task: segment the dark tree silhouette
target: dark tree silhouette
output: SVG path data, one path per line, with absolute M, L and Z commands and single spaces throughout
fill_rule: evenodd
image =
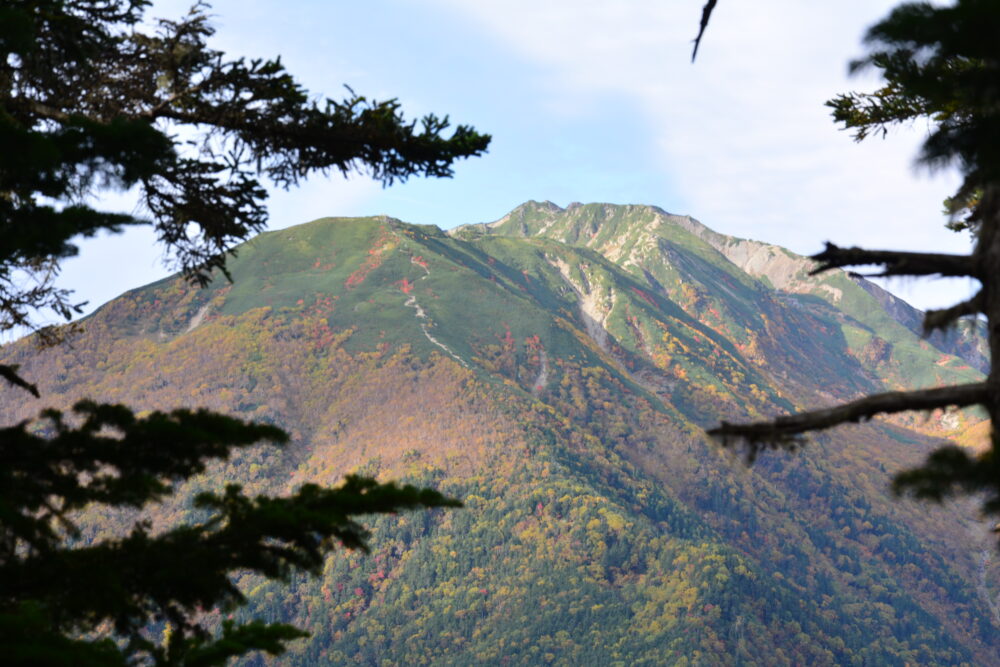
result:
M 699 25 L 699 30 L 697 36 L 693 41 L 692 58 L 692 62 L 695 61 L 700 44 L 707 28 L 712 14 L 717 4 L 717 0 L 708 0 L 702 10 L 702 14 Z
M 955 325 L 960 318 L 985 316 L 991 359 L 1000 358 L 1000 38 L 1000 4 L 992 0 L 960 0 L 945 8 L 925 2 L 903 3 L 868 31 L 865 40 L 870 50 L 867 56 L 851 64 L 852 72 L 872 67 L 881 73 L 886 85 L 872 93 L 845 93 L 828 102 L 836 121 L 853 131 L 857 140 L 885 133 L 890 125 L 921 119 L 930 129 L 917 160 L 932 169 L 955 164 L 963 175 L 962 185 L 947 204 L 953 219 L 948 226 L 974 234 L 974 252 L 965 256 L 840 247 L 830 244 L 815 257 L 815 274 L 841 267 L 881 266 L 874 276 L 965 276 L 977 279 L 982 287 L 974 297 L 951 307 L 926 313 L 923 326 L 927 333 Z M 842 406 L 792 415 L 754 424 L 724 423 L 708 432 L 726 444 L 746 444 L 751 460 L 762 447 L 795 448 L 806 432 L 895 412 L 983 405 L 993 425 L 989 447 L 976 455 L 952 445 L 934 451 L 923 466 L 897 475 L 892 484 L 896 492 L 938 501 L 959 494 L 981 494 L 983 514 L 1000 516 L 1000 370 L 993 364 L 984 383 L 873 395 Z
M 266 221 L 264 179 L 288 188 L 310 174 L 365 172 L 386 185 L 413 175 L 448 177 L 456 159 L 483 154 L 491 138 L 460 125 L 447 137 L 448 119 L 430 115 L 417 122 L 404 120 L 396 100 L 374 101 L 352 93 L 345 101 L 314 101 L 278 60 L 230 60 L 206 44 L 213 32 L 201 3 L 180 21 L 159 20 L 151 33 L 141 25 L 147 0 L 0 0 L 0 331 L 32 328 L 43 343 L 58 342 L 60 330 L 38 325 L 39 312 L 53 311 L 68 320 L 81 309 L 68 292 L 53 285 L 61 260 L 78 252 L 73 239 L 136 224 L 151 224 L 175 263 L 194 283 L 205 284 L 215 270 L 225 273 L 225 257 L 235 244 L 262 229 Z M 437 492 L 352 476 L 333 490 L 306 484 L 289 498 L 245 497 L 237 486 L 194 498 L 205 520 L 159 532 L 139 521 L 128 536 L 80 544 L 73 516 L 82 509 L 141 508 L 170 494 L 178 484 L 236 449 L 264 441 L 280 445 L 289 438 L 282 430 L 203 411 L 180 410 L 137 417 L 126 407 L 85 401 L 75 405 L 73 417 L 48 409 L 37 419 L 0 430 L 0 662 L 13 665 L 217 664 L 255 649 L 276 653 L 303 632 L 283 624 L 225 624 L 213 637 L 200 610 L 238 605 L 244 600 L 228 576 L 239 569 L 282 580 L 295 570 L 316 571 L 336 544 L 365 550 L 367 534 L 355 517 L 421 507 L 458 506 Z M 87 196 L 106 188 L 139 191 L 144 214 L 120 214 L 94 208 Z M 40 390 L 11 365 L 0 365 L 0 377 L 38 397 Z M 149 633 L 153 623 L 171 627 L 162 642 Z

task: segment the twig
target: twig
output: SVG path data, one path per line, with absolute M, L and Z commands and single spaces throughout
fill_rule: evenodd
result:
M 20 387 L 32 394 L 35 398 L 39 398 L 40 395 L 36 385 L 24 380 L 17 372 L 19 365 L 6 365 L 0 364 L 0 378 L 2 378 L 12 385 Z
M 702 11 L 702 15 L 698 34 L 694 42 L 692 57 L 692 63 L 695 61 L 700 42 L 708 25 L 712 13 L 717 3 L 717 0 L 708 0 L 704 6 Z
M 922 275 L 936 275 L 958 277 L 979 277 L 979 268 L 972 256 L 947 254 L 868 250 L 856 247 L 842 248 L 828 242 L 824 251 L 810 257 L 820 265 L 809 273 L 815 275 L 836 268 L 848 266 L 881 265 L 885 267 L 884 271 L 873 276 Z
M 772 421 L 743 424 L 733 424 L 723 421 L 720 426 L 707 432 L 711 436 L 722 439 L 724 444 L 733 439 L 740 439 L 753 443 L 772 443 L 784 441 L 808 431 L 825 429 L 841 424 L 866 420 L 876 415 L 915 410 L 928 410 L 950 406 L 962 407 L 983 402 L 987 397 L 986 383 L 967 384 L 904 392 L 890 392 L 868 396 L 856 401 L 829 408 L 777 417 Z
M 981 290 L 976 295 L 965 301 L 945 309 L 929 310 L 924 314 L 923 328 L 925 337 L 936 330 L 944 330 L 961 317 L 981 313 L 984 305 Z

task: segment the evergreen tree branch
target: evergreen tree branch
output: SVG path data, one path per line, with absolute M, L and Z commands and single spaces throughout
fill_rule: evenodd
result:
M 356 519 L 359 515 L 395 513 L 407 509 L 461 506 L 459 502 L 430 489 L 377 482 L 370 478 L 348 476 L 340 487 L 326 488 L 307 483 L 290 497 L 245 496 L 238 485 L 230 485 L 223 496 L 203 492 L 195 500 L 195 506 L 213 512 L 207 520 L 199 524 L 180 526 L 160 535 L 151 535 L 146 524 L 138 524 L 129 536 L 72 549 L 48 550 L 11 559 L 0 567 L 0 595 L 5 599 L 34 599 L 46 605 L 58 626 L 69 629 L 80 622 L 90 627 L 111 620 L 120 636 L 129 637 L 141 632 L 150 619 L 169 621 L 179 631 L 205 636 L 196 615 L 197 610 L 244 604 L 245 598 L 229 576 L 236 571 L 251 571 L 272 579 L 286 580 L 293 571 L 319 572 L 327 554 L 335 545 L 367 551 L 368 532 Z M 88 581 L 84 594 L 66 595 L 72 581 Z
M 1000 460 L 996 455 L 996 450 L 989 448 L 975 456 L 956 446 L 950 445 L 935 450 L 922 466 L 897 474 L 893 481 L 893 491 L 898 495 L 909 495 L 919 499 L 939 502 L 957 495 L 985 494 L 983 501 L 983 514 L 1000 514 Z
M 976 315 L 983 312 L 984 303 L 981 291 L 971 298 L 948 308 L 928 311 L 924 314 L 923 328 L 925 337 L 936 330 L 944 330 L 953 325 L 962 317 Z
M 200 621 L 199 610 L 244 603 L 244 597 L 229 576 L 236 571 L 252 571 L 273 579 L 286 579 L 294 570 L 316 573 L 335 544 L 366 551 L 369 533 L 357 518 L 362 515 L 399 512 L 406 509 L 461 506 L 436 491 L 349 475 L 340 487 L 326 488 L 307 483 L 290 497 L 245 496 L 237 485 L 228 486 L 224 494 L 201 493 L 193 506 L 208 513 L 206 520 L 153 535 L 148 524 L 139 521 L 127 536 L 66 549 L 64 539 L 77 533 L 70 513 L 96 503 L 114 507 L 142 507 L 172 492 L 174 483 L 205 471 L 208 461 L 225 458 L 231 450 L 267 440 L 281 444 L 288 436 L 276 427 L 249 423 L 205 411 L 179 410 L 137 418 L 124 406 L 81 402 L 75 406 L 78 424 L 70 424 L 59 410 L 45 410 L 41 419 L 0 430 L 0 600 L 31 600 L 39 604 L 53 626 L 65 631 L 112 622 L 119 636 L 141 643 L 141 633 L 151 620 L 169 621 L 182 638 L 209 639 Z M 278 640 L 294 638 L 286 628 L 258 629 L 235 635 L 205 655 L 249 649 L 251 643 L 271 652 Z
M 264 651 L 272 655 L 281 655 L 286 651 L 285 643 L 300 638 L 308 637 L 309 633 L 287 624 L 274 623 L 270 624 L 258 621 L 236 626 L 232 621 L 224 621 L 220 638 L 210 641 L 206 641 L 200 638 L 192 638 L 178 643 L 177 650 L 172 652 L 171 658 L 178 664 L 182 664 L 186 667 L 198 667 L 225 664 L 230 660 L 252 651 Z
M 699 46 L 707 27 L 713 11 L 717 3 L 717 0 L 707 0 L 707 1 L 702 10 L 702 15 L 700 21 L 699 30 L 693 44 L 692 63 L 695 61 Z
M 40 395 L 36 385 L 28 382 L 17 373 L 19 365 L 10 365 L 0 364 L 0 376 L 10 384 L 24 389 L 30 393 L 37 399 Z
M 36 261 L 57 262 L 76 253 L 73 238 L 103 230 L 118 231 L 124 224 L 152 224 L 178 267 L 192 280 L 204 286 L 214 268 L 225 272 L 225 257 L 235 245 L 262 229 L 267 219 L 263 178 L 286 189 L 311 174 L 366 173 L 386 186 L 413 176 L 450 177 L 456 161 L 484 154 L 491 138 L 464 124 L 451 129 L 448 118 L 429 114 L 418 120 L 405 119 L 398 100 L 370 100 L 351 91 L 343 101 L 316 102 L 277 59 L 230 59 L 207 44 L 214 31 L 201 2 L 179 21 L 160 20 L 152 32 L 136 28 L 148 2 L 119 1 L 92 3 L 42 3 L 49 9 L 37 11 L 14 4 L 0 27 L 0 145 L 0 262 L 0 284 L 18 305 L 16 326 L 25 326 L 31 312 L 62 302 L 60 293 L 20 289 L 5 266 L 13 264 L 29 275 Z M 106 189 L 127 189 L 140 184 L 149 219 L 103 213 L 78 204 L 88 195 Z M 186 127 L 193 139 L 181 143 L 174 130 Z M 46 200 L 76 206 L 47 207 Z M 58 313 L 71 318 L 72 310 L 61 308 Z
M 55 328 L 35 326 L 30 316 L 46 309 L 68 319 L 81 310 L 54 281 L 61 260 L 77 254 L 75 239 L 136 224 L 150 224 L 186 276 L 204 285 L 236 244 L 263 228 L 266 218 L 264 179 L 286 189 L 311 174 L 364 172 L 386 185 L 416 175 L 448 177 L 456 160 L 483 154 L 491 138 L 463 124 L 449 132 L 449 118 L 428 115 L 417 121 L 405 119 L 396 100 L 370 101 L 351 92 L 344 101 L 319 103 L 274 59 L 230 60 L 206 44 L 212 33 L 205 3 L 198 2 L 183 19 L 142 24 L 148 0 L 35 0 L 0 3 L 0 314 L 0 330 L 34 328 L 44 343 L 60 338 Z M 37 419 L 0 430 L 0 662 L 15 665 L 217 664 L 259 649 L 276 655 L 303 632 L 287 624 L 225 624 L 213 638 L 210 609 L 244 601 L 232 574 L 246 570 L 281 580 L 297 569 L 315 573 L 336 545 L 365 550 L 369 535 L 360 517 L 373 513 L 459 505 L 435 491 L 353 477 L 333 490 L 307 484 L 289 498 L 246 497 L 233 485 L 223 495 L 201 494 L 195 504 L 201 522 L 153 531 L 150 522 L 137 521 L 129 534 L 91 540 L 74 525 L 80 511 L 140 510 L 174 492 L 176 485 L 240 448 L 288 441 L 285 431 L 205 411 L 177 410 L 138 418 L 124 406 L 80 402 L 72 418 L 48 409 Z M 83 203 L 95 192 L 141 187 L 146 219 L 97 210 Z M 18 375 L 16 366 L 0 364 L 0 379 L 38 395 L 37 388 Z M 169 621 L 164 646 L 151 639 L 151 622 Z
M 88 639 L 77 636 L 67 636 L 61 632 L 53 630 L 50 619 L 41 605 L 32 601 L 23 601 L 18 604 L 0 610 L 0 644 L 3 650 L 3 664 L 12 667 L 55 667 L 59 666 L 88 667 L 125 667 L 132 664 L 111 639 L 106 637 Z
M 826 429 L 840 424 L 863 421 L 880 414 L 887 414 L 915 410 L 929 410 L 951 406 L 963 407 L 984 402 L 987 396 L 987 386 L 984 382 L 904 392 L 897 391 L 871 395 L 852 402 L 832 407 L 777 417 L 773 420 L 746 424 L 734 424 L 724 421 L 717 427 L 708 431 L 708 435 L 721 440 L 725 447 L 738 440 L 750 444 L 750 455 L 751 461 L 762 446 L 779 447 L 796 449 L 800 441 L 795 439 L 805 432 Z
M 936 275 L 954 277 L 970 277 L 979 278 L 981 272 L 972 256 L 964 255 L 894 251 L 868 250 L 856 247 L 842 248 L 828 242 L 824 251 L 810 257 L 820 265 L 811 271 L 809 275 L 815 275 L 836 268 L 850 266 L 881 265 L 885 267 L 881 273 L 873 274 L 874 277 L 901 276 Z
M 169 413 L 155 412 L 139 419 L 124 406 L 81 401 L 73 408 L 82 424 L 72 427 L 58 410 L 46 410 L 35 424 L 24 422 L 0 429 L 0 535 L 18 551 L 40 552 L 59 548 L 62 539 L 53 520 L 63 520 L 62 528 L 67 535 L 75 532 L 66 515 L 95 502 L 136 508 L 161 499 L 173 491 L 171 482 L 204 472 L 209 461 L 226 458 L 232 450 L 267 441 L 281 445 L 289 436 L 274 426 L 250 423 L 205 411 L 176 410 Z M 0 566 L 14 557 L 14 553 L 0 552 Z M 53 497 L 61 500 L 58 509 L 52 506 Z

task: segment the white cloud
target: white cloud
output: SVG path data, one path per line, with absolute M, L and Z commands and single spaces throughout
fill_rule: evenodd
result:
M 954 174 L 931 178 L 915 176 L 910 166 L 920 132 L 902 130 L 888 139 L 856 145 L 833 125 L 823 102 L 835 93 L 872 84 L 845 77 L 847 59 L 861 54 L 861 32 L 895 3 L 890 0 L 852 0 L 835 3 L 770 0 L 719 3 L 695 66 L 690 64 L 691 45 L 703 0 L 475 0 L 383 1 L 350 10 L 311 3 L 310 11 L 286 12 L 269 2 L 221 0 L 215 6 L 219 31 L 213 43 L 228 53 L 280 53 L 310 89 L 337 96 L 342 80 L 354 81 L 364 93 L 410 91 L 404 105 L 410 118 L 427 109 L 451 111 L 461 101 L 461 119 L 484 123 L 483 96 L 467 71 L 459 97 L 440 99 L 448 93 L 433 70 L 398 68 L 398 59 L 420 51 L 433 62 L 454 62 L 453 73 L 462 73 L 461 50 L 471 48 L 499 59 L 482 85 L 502 90 L 543 91 L 528 107 L 512 103 L 509 112 L 528 114 L 518 122 L 497 129 L 493 154 L 471 164 L 457 181 L 384 190 L 366 179 L 316 178 L 290 192 L 275 192 L 269 203 L 272 229 L 328 215 L 368 215 L 384 213 L 422 222 L 483 217 L 475 205 L 497 206 L 494 190 L 503 190 L 503 199 L 558 198 L 560 189 L 582 200 L 604 174 L 585 171 L 532 175 L 537 190 L 520 194 L 524 184 L 511 177 L 512 164 L 539 162 L 538 152 L 601 154 L 600 128 L 629 119 L 648 137 L 648 152 L 634 161 L 642 192 L 681 193 L 673 200 L 644 202 L 693 215 L 720 232 L 781 243 L 803 254 L 816 251 L 826 239 L 846 244 L 962 252 L 968 242 L 942 228 L 939 203 L 955 186 Z M 81 259 L 66 264 L 65 284 L 81 287 L 81 295 L 96 305 L 125 288 L 165 275 L 153 238 L 131 231 L 104 250 L 101 241 L 84 243 Z M 534 121 L 530 113 L 548 114 L 539 125 L 563 119 L 583 129 L 576 145 L 539 144 L 516 134 Z M 449 31 L 429 42 L 417 26 L 386 26 L 383 18 L 405 9 L 434 22 L 447 19 Z M 889 286 L 922 307 L 951 300 L 954 286 L 929 299 L 928 282 L 897 283 Z M 329 26 L 346 22 L 365 35 L 380 35 L 387 47 L 363 54 Z M 189 6 L 181 0 L 157 0 L 151 15 L 180 15 Z M 605 178 L 599 195 L 614 201 L 620 179 Z M 528 77 L 532 85 L 519 89 L 503 77 Z M 607 160 L 608 170 L 621 163 L 621 153 Z M 129 256 L 127 277 L 116 257 Z M 504 161 L 505 146 L 519 154 Z M 563 183 L 582 174 L 591 181 Z M 399 69 L 408 79 L 393 79 Z
M 552 0 L 544 3 L 525 0 L 438 0 L 438 4 L 464 16 L 537 65 L 547 79 L 553 107 L 589 104 L 603 95 L 640 109 L 647 122 L 651 150 L 658 152 L 664 175 L 681 192 L 689 213 L 721 232 L 781 243 L 801 253 L 815 252 L 828 239 L 843 244 L 964 252 L 969 240 L 942 229 L 941 202 L 957 185 L 956 174 L 915 174 L 911 163 L 920 139 L 920 128 L 900 129 L 886 139 L 857 144 L 835 127 L 823 102 L 839 92 L 874 86 L 872 78 L 847 79 L 846 61 L 863 53 L 859 40 L 865 28 L 886 13 L 895 2 L 863 0 L 835 3 L 804 3 L 797 0 L 772 0 L 719 4 L 704 40 L 697 64 L 689 65 L 690 49 L 702 4 L 700 0 L 680 2 Z M 939 297 L 894 283 L 892 288 L 924 306 L 953 300 L 954 285 Z

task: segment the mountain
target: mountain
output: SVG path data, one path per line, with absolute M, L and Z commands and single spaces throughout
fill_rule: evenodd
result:
M 229 263 L 233 278 L 196 290 L 176 276 L 127 293 L 93 313 L 70 345 L 39 351 L 25 340 L 0 350 L 3 363 L 16 363 L 44 392 L 40 402 L 5 388 L 0 395 L 0 415 L 7 423 L 88 395 L 145 409 L 196 405 L 279 424 L 293 434 L 288 448 L 250 450 L 195 480 L 149 518 L 160 525 L 190 517 L 190 494 L 234 481 L 255 492 L 283 493 L 308 480 L 334 484 L 349 470 L 430 485 L 462 499 L 466 508 L 373 520 L 372 554 L 337 553 L 318 579 L 301 577 L 286 585 L 240 576 L 251 602 L 239 615 L 293 622 L 313 632 L 282 660 L 290 664 L 723 664 L 1000 664 L 1000 627 L 995 540 L 968 502 L 941 508 L 893 498 L 887 489 L 891 473 L 916 464 L 946 436 L 973 446 L 988 425 L 973 411 L 876 421 L 817 434 L 800 453 L 767 452 L 751 467 L 707 439 L 702 429 L 721 420 L 749 419 L 856 397 L 869 391 L 978 380 L 985 365 L 982 339 L 974 324 L 945 338 L 920 339 L 913 309 L 867 282 L 838 271 L 810 278 L 808 261 L 776 246 L 719 235 L 692 219 L 647 206 L 575 205 L 528 202 L 496 222 L 443 231 L 387 218 L 326 219 L 258 236 Z M 85 540 L 124 530 L 126 517 L 84 515 Z

